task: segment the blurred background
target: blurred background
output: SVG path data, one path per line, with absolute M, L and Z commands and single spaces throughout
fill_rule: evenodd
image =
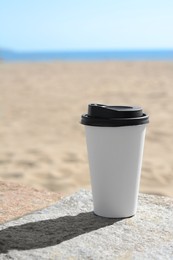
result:
M 66 1 L 50 0 L 25 1 L 19 0 L 1 0 L 0 5 L 0 180 L 7 182 L 15 182 L 35 187 L 68 194 L 83 187 L 88 189 L 90 185 L 89 171 L 84 131 L 84 127 L 79 123 L 81 114 L 86 113 L 88 103 L 99 103 L 115 105 L 140 105 L 150 116 L 150 123 L 147 128 L 140 192 L 173 196 L 173 103 L 173 3 L 169 0 L 124 1 L 108 0 L 81 1 L 77 0 Z

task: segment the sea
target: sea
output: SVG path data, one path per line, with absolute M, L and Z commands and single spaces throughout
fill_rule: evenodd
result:
M 20 52 L 5 50 L 0 49 L 0 60 L 11 62 L 30 61 L 34 62 L 59 60 L 60 61 L 104 61 L 108 60 L 131 61 L 140 61 L 138 60 L 145 61 L 149 60 L 164 61 L 173 61 L 173 50 L 112 50 L 94 51 L 96 50 L 90 51 L 55 51 L 33 52 Z

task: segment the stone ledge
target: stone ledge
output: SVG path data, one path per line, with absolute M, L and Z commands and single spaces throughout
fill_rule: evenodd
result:
M 119 259 L 134 259 L 138 260 L 163 259 L 173 259 L 173 224 L 172 220 L 173 200 L 172 198 L 156 196 L 152 195 L 140 194 L 139 201 L 138 211 L 135 217 L 124 219 L 108 219 L 96 216 L 93 213 L 92 197 L 90 191 L 82 190 L 74 194 L 61 200 L 55 204 L 44 209 L 33 213 L 16 220 L 4 224 L 0 226 L 0 259 L 80 259 L 104 259 L 108 260 Z
M 61 198 L 60 194 L 37 189 L 28 187 L 26 186 L 13 183 L 7 183 L 0 181 L 0 224 L 19 217 L 29 213 L 33 211 L 47 207 L 49 205 L 54 203 Z

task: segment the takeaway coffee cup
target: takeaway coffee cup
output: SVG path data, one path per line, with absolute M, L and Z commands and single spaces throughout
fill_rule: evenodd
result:
M 95 214 L 101 216 L 111 218 L 123 218 L 135 215 L 137 209 L 137 205 L 141 170 L 146 126 L 149 121 L 149 116 L 144 113 L 143 112 L 142 108 L 135 106 L 108 106 L 100 104 L 90 104 L 88 107 L 88 113 L 81 116 L 81 124 L 85 125 L 86 139 L 87 143 L 88 155 L 90 170 L 91 183 L 93 199 L 94 209 Z

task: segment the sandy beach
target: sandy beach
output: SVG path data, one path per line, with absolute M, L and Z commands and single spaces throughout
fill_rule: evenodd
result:
M 173 113 L 173 63 L 169 62 L 108 62 L 58 62 L 36 63 L 0 63 L 0 177 L 0 181 L 19 183 L 56 192 L 71 193 L 81 188 L 90 188 L 89 171 L 84 131 L 84 127 L 79 123 L 81 114 L 87 111 L 87 103 L 104 103 L 114 105 L 140 105 L 150 116 L 150 123 L 147 128 L 147 132 L 144 153 L 140 191 L 146 193 L 173 196 L 173 123 L 172 117 Z

